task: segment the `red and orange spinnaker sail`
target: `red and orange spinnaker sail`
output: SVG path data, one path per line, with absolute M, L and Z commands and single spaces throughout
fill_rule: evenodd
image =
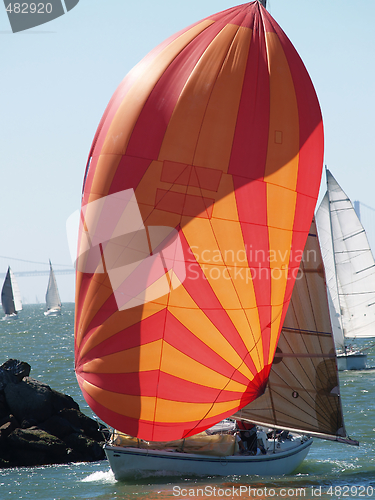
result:
M 87 403 L 103 421 L 119 430 L 147 440 L 162 441 L 185 437 L 202 431 L 257 398 L 264 391 L 314 211 L 320 183 L 323 157 L 323 126 L 317 97 L 304 65 L 286 35 L 257 0 L 208 17 L 173 36 L 149 53 L 124 79 L 110 101 L 97 130 L 90 153 L 84 181 L 77 265 L 75 345 L 77 378 Z

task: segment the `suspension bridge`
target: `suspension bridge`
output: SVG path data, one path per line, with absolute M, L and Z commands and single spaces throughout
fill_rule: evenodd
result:
M 48 276 L 50 271 L 49 262 L 40 262 L 6 256 L 0 256 L 0 271 L 0 280 L 5 278 L 8 266 L 10 266 L 17 277 L 25 277 Z M 64 275 L 73 274 L 76 270 L 70 265 L 53 263 L 53 267 L 55 275 Z
M 17 277 L 26 277 L 49 276 L 49 263 L 4 256 L 0 256 L 0 272 L 0 280 L 5 278 L 9 264 Z M 354 201 L 353 204 L 355 210 L 365 229 L 371 249 L 375 252 L 375 208 L 369 206 L 359 201 Z M 74 274 L 75 270 L 72 265 L 53 263 L 53 267 L 55 275 L 65 275 Z
M 359 201 L 354 201 L 353 204 L 355 211 L 361 222 L 366 232 L 369 243 L 372 250 L 373 254 L 375 254 L 375 209 Z

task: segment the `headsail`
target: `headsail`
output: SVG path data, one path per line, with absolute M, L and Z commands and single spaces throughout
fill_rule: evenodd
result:
M 298 431 L 324 438 L 357 445 L 359 443 L 347 437 L 343 419 L 335 352 L 329 313 L 323 263 L 314 220 L 313 221 L 302 258 L 299 276 L 296 281 L 287 314 L 285 319 L 265 393 L 255 401 L 248 405 L 235 415 L 238 418 L 244 418 L 267 426 Z
M 137 65 L 119 86 L 106 109 L 95 136 L 85 174 L 77 266 L 75 345 L 77 378 L 85 398 L 98 417 L 119 430 L 149 440 L 170 440 L 197 434 L 261 395 L 267 382 L 279 336 L 313 214 L 320 183 L 323 149 L 322 117 L 314 89 L 303 64 L 287 37 L 258 0 L 208 17 L 166 40 Z
M 375 261 L 367 239 L 366 233 L 356 213 L 350 200 L 329 171 L 327 169 L 327 192 L 317 212 L 317 223 L 320 239 L 322 243 L 323 257 L 327 273 L 334 278 L 329 278 L 328 283 L 332 298 L 337 294 L 338 300 L 333 302 L 335 306 L 336 314 L 341 314 L 344 337 L 375 337 Z
M 55 276 L 52 266 L 51 261 L 49 261 L 50 269 L 49 281 L 47 286 L 46 297 L 45 296 L 46 302 L 47 310 L 54 309 L 61 309 L 61 302 Z
M 330 211 L 330 204 L 327 191 L 320 205 L 316 215 L 316 222 L 319 235 L 319 239 L 322 256 L 324 264 L 327 286 L 327 291 L 331 323 L 336 347 L 339 351 L 343 351 L 345 346 L 345 340 L 343 331 L 339 298 L 339 284 L 336 271 L 333 248 L 333 237 L 329 209 Z
M 17 282 L 13 273 L 9 266 L 4 282 L 1 295 L 1 299 L 4 312 L 7 315 L 11 315 L 15 314 L 22 309 L 22 305 L 21 296 Z

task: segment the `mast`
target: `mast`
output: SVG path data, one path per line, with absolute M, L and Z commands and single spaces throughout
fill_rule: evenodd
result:
M 266 7 L 267 0 L 259 0 L 259 1 L 263 6 L 265 9 Z

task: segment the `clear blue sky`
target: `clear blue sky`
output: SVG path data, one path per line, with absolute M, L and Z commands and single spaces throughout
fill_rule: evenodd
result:
M 4 7 L 0 6 L 1 128 L 0 140 L 1 180 L 0 255 L 33 261 L 67 265 L 71 264 L 65 232 L 65 223 L 68 216 L 79 207 L 82 182 L 87 156 L 97 125 L 112 94 L 127 72 L 156 45 L 175 32 L 202 18 L 237 4 L 227 0 L 152 1 L 108 0 L 81 0 L 77 6 L 61 18 L 24 32 L 12 34 Z M 322 109 L 325 129 L 325 162 L 350 198 L 375 207 L 374 137 L 375 107 L 374 81 L 375 77 L 375 33 L 373 26 L 375 15 L 375 1 L 365 0 L 269 0 L 268 10 L 290 38 L 303 60 L 314 83 Z M 19 278 L 21 293 L 27 301 L 44 300 L 47 278 Z M 57 276 L 62 301 L 74 301 L 74 276 Z M 10 264 L 14 271 L 33 268 L 18 262 L 0 258 L 1 273 Z

